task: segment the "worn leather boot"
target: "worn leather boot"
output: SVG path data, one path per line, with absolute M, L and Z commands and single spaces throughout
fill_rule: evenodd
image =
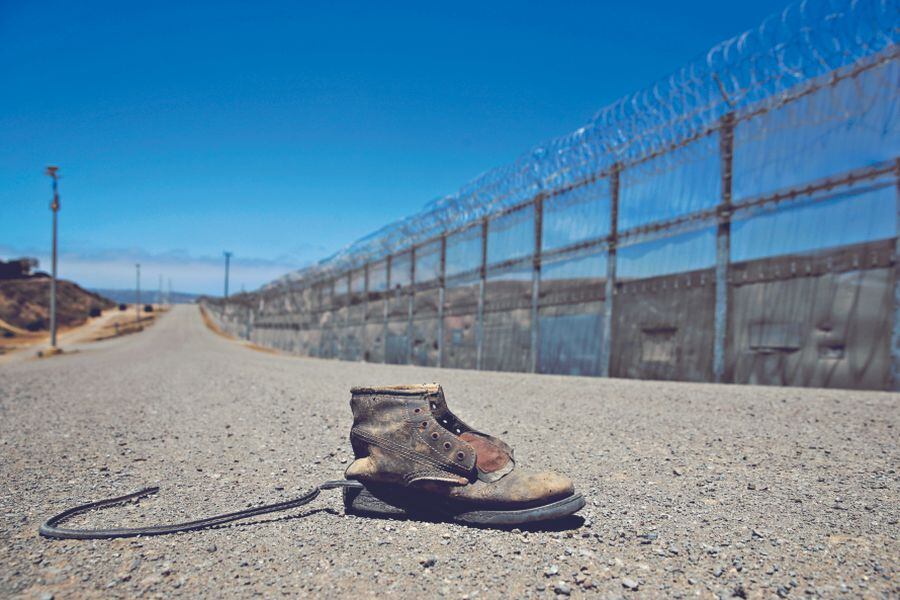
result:
M 354 421 L 350 437 L 356 460 L 347 469 L 345 476 L 362 484 L 345 490 L 345 509 L 351 513 L 381 516 L 407 516 L 442 519 L 481 525 L 513 525 L 568 516 L 584 506 L 584 500 L 568 478 L 551 472 L 529 473 L 518 468 L 511 448 L 501 440 L 471 428 L 448 409 L 441 386 L 432 384 L 400 386 L 352 388 L 351 405 Z

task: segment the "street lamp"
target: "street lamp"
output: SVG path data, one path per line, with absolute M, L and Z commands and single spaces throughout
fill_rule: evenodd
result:
M 141 305 L 140 286 L 140 263 L 135 264 L 136 270 L 136 323 L 140 324 L 140 309 Z
M 224 299 L 227 303 L 229 292 L 229 279 L 230 259 L 233 253 L 228 251 L 224 251 L 225 261 L 225 270 L 224 293 Z
M 57 290 L 57 242 L 58 220 L 58 213 L 60 206 L 58 190 L 58 172 L 59 168 L 56 166 L 47 166 L 45 173 L 52 178 L 53 199 L 50 206 L 53 215 L 52 220 L 52 272 L 50 292 L 50 320 L 51 348 L 56 350 L 57 344 L 57 312 L 56 308 Z

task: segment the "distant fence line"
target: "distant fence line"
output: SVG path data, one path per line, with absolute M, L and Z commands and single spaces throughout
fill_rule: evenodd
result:
M 621 142 L 577 132 L 579 148 L 568 139 L 549 162 L 543 152 L 496 177 L 478 180 L 477 193 L 410 219 L 407 245 L 395 228 L 370 237 L 324 265 L 281 280 L 259 292 L 205 304 L 221 328 L 261 344 L 309 356 L 465 368 L 624 377 L 896 390 L 900 382 L 900 297 L 896 274 L 900 165 L 899 55 L 891 22 L 882 18 L 889 4 L 851 2 L 817 39 L 852 39 L 856 47 L 838 53 L 853 60 L 827 71 L 820 60 L 814 75 L 780 87 L 771 83 L 797 67 L 780 61 L 768 71 L 754 69 L 757 79 L 733 101 L 721 67 L 705 73 L 727 108 L 711 122 L 665 117 L 663 124 L 678 123 L 638 151 L 621 152 Z M 860 15 L 882 15 L 870 23 Z

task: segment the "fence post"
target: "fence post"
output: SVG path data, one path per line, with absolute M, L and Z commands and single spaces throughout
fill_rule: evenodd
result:
M 244 338 L 250 342 L 252 336 L 255 319 L 255 311 L 252 305 L 247 308 L 248 317 L 245 330 L 245 334 Z
M 609 177 L 610 199 L 610 231 L 607 244 L 607 277 L 605 287 L 603 326 L 603 333 L 601 345 L 600 376 L 605 377 L 610 377 L 613 313 L 617 263 L 619 191 L 621 166 L 618 162 L 612 165 Z
M 408 307 L 407 334 L 407 350 L 405 364 L 413 364 L 413 353 L 414 331 L 413 319 L 414 311 L 415 285 L 415 276 L 416 249 L 414 245 L 410 252 L 410 279 L 409 288 L 407 294 Z
M 445 294 L 446 251 L 446 234 L 442 234 L 440 245 L 440 263 L 439 286 L 438 313 L 438 347 L 437 366 L 443 368 L 445 343 L 444 336 L 444 316 Z
M 340 307 L 337 302 L 336 293 L 338 290 L 338 277 L 331 279 L 331 286 L 330 311 L 332 315 L 330 321 L 333 330 L 332 337 L 332 351 L 333 356 L 328 357 L 340 359 L 340 342 L 339 333 L 342 327 L 346 326 L 346 321 L 347 317 L 345 315 L 345 323 L 337 323 L 337 317 L 339 313 Z M 349 273 L 347 274 L 348 288 L 349 286 Z
M 383 323 L 383 358 L 382 362 L 388 364 L 388 337 L 389 329 L 388 325 L 389 305 L 391 294 L 391 287 L 392 255 L 388 255 L 386 259 L 386 290 L 382 293 Z
M 539 193 L 534 199 L 534 234 L 533 267 L 531 298 L 531 315 L 530 326 L 531 330 L 530 351 L 530 372 L 535 374 L 538 370 L 540 346 L 539 298 L 541 267 L 542 236 L 543 205 L 544 197 L 543 193 Z
M 481 370 L 483 362 L 484 326 L 485 283 L 486 277 L 487 247 L 488 219 L 486 216 L 482 221 L 481 234 L 481 264 L 480 269 L 479 292 L 476 321 L 476 370 Z
M 369 284 L 369 262 L 363 266 L 364 282 L 362 306 L 362 323 L 359 327 L 361 332 L 360 337 L 360 341 L 362 352 L 362 360 L 369 363 L 368 336 L 367 328 L 368 320 L 368 306 Z M 351 278 L 350 299 L 354 294 L 352 288 L 352 280 Z M 348 320 L 350 312 L 348 309 Z
M 714 382 L 723 382 L 725 378 L 725 354 L 727 338 L 728 306 L 728 276 L 730 260 L 730 245 L 732 198 L 732 179 L 735 113 L 729 112 L 722 116 L 719 132 L 721 183 L 721 202 L 718 208 L 718 219 L 716 251 L 714 330 L 713 367 Z
M 900 391 L 900 158 L 897 158 L 895 166 L 896 208 L 895 227 L 895 253 L 894 276 L 894 295 L 893 322 L 891 340 L 891 379 L 890 388 L 894 391 Z

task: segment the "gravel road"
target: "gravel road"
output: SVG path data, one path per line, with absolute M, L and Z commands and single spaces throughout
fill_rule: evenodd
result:
M 305 359 L 252 350 L 206 330 L 194 306 L 181 306 L 140 334 L 83 347 L 79 353 L 0 366 L 0 596 L 39 598 L 162 596 L 214 597 L 313 596 L 494 598 L 509 597 L 809 597 L 899 597 L 898 489 L 900 398 L 897 394 L 613 380 L 449 370 Z M 559 470 L 571 476 L 589 501 L 581 516 L 549 530 L 490 531 L 443 524 L 344 517 L 338 492 L 325 492 L 311 505 L 242 524 L 175 536 L 105 541 L 49 541 L 36 536 L 42 519 L 76 503 L 126 493 L 157 482 L 163 489 L 158 497 L 81 517 L 73 525 L 166 523 L 291 498 L 318 481 L 340 477 L 351 455 L 348 441 L 350 385 L 442 382 L 454 411 L 467 421 L 510 442 L 521 465 Z

